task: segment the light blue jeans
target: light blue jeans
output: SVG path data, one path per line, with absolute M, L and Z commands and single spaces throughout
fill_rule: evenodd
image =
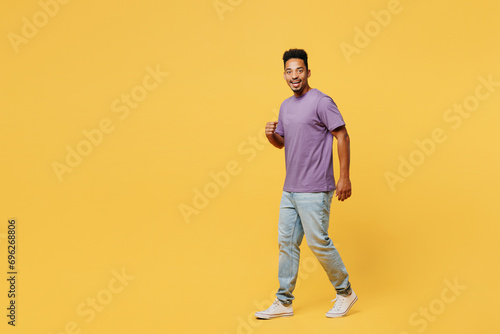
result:
M 295 287 L 298 274 L 300 254 L 300 247 L 304 234 L 308 245 L 324 269 L 331 283 L 339 295 L 350 295 L 351 288 L 347 271 L 339 254 L 328 234 L 330 210 L 331 203 L 334 191 L 311 193 L 300 193 L 283 191 L 280 207 L 278 230 L 279 252 L 279 268 L 278 277 L 280 286 L 276 296 L 285 305 L 289 305 L 294 299 L 293 292 Z

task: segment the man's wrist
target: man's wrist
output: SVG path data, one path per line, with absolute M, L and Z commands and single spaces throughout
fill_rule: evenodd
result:
M 277 137 L 275 132 L 274 132 L 270 134 L 266 134 L 267 138 L 271 139 L 269 138 L 274 138 L 276 141 Z

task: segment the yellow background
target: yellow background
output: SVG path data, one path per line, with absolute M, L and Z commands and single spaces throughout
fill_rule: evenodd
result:
M 498 1 L 456 1 L 402 0 L 387 25 L 371 32 L 370 41 L 347 59 L 341 49 L 342 42 L 355 46 L 356 28 L 364 29 L 375 21 L 371 11 L 388 10 L 388 1 L 307 1 L 221 0 L 226 10 L 219 15 L 212 1 L 73 1 L 59 5 L 58 12 L 16 51 L 8 36 L 21 35 L 25 17 L 30 21 L 42 9 L 36 0 L 24 0 L 0 4 L 1 63 L 1 220 L 0 236 L 2 333 L 275 333 L 445 333 L 498 332 L 499 229 L 498 197 L 500 160 L 498 138 L 500 87 L 496 87 L 456 129 L 443 118 L 448 109 L 474 95 L 481 76 L 500 82 Z M 310 85 L 330 95 L 338 103 L 351 137 L 353 198 L 332 204 L 330 232 L 345 262 L 359 300 L 346 318 L 325 319 L 335 292 L 304 241 L 294 317 L 257 322 L 252 313 L 269 305 L 277 288 L 277 225 L 279 201 L 285 173 L 283 152 L 257 140 L 266 122 L 275 120 L 280 103 L 292 93 L 282 79 L 282 53 L 293 46 L 309 52 Z M 7 326 L 6 238 L 7 219 L 17 218 L 18 246 L 17 327 Z M 81 131 L 96 129 L 104 118 L 115 126 L 81 163 L 59 181 L 52 163 L 65 164 L 67 145 L 75 149 L 85 138 Z M 434 128 L 441 128 L 446 136 L 414 171 L 391 189 L 385 173 L 397 174 L 401 156 L 406 160 L 419 149 L 414 141 L 429 139 Z M 113 102 L 142 84 L 148 67 L 169 73 L 123 120 L 111 108 Z M 196 191 L 211 187 L 212 197 L 186 219 L 181 213 L 183 205 L 192 207 Z M 79 305 L 99 296 L 107 302 L 92 320 L 78 312 Z M 224 186 L 215 187 L 210 174 L 226 170 L 228 163 L 238 166 Z M 463 288 L 450 304 L 442 302 L 441 291 L 456 280 Z M 119 286 L 113 274 L 124 271 L 130 278 L 118 293 L 110 292 L 109 285 Z M 423 320 L 420 311 L 434 307 L 433 320 Z

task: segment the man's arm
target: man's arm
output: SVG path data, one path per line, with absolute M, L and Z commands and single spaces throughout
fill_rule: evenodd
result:
M 349 174 L 350 160 L 350 139 L 345 126 L 342 126 L 337 128 L 331 132 L 337 140 L 338 146 L 338 152 L 340 167 L 340 174 L 339 179 L 337 183 L 336 195 L 340 201 L 343 201 L 351 196 L 351 183 Z
M 275 133 L 276 127 L 278 123 L 279 122 L 269 122 L 266 124 L 265 133 L 267 137 L 267 138 L 272 145 L 280 149 L 284 147 L 284 139 L 279 134 Z

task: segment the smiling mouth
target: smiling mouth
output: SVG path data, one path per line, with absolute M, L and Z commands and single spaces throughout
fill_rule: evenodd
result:
M 291 83 L 292 85 L 297 87 L 297 85 L 298 87 L 301 81 L 294 82 L 292 81 Z

